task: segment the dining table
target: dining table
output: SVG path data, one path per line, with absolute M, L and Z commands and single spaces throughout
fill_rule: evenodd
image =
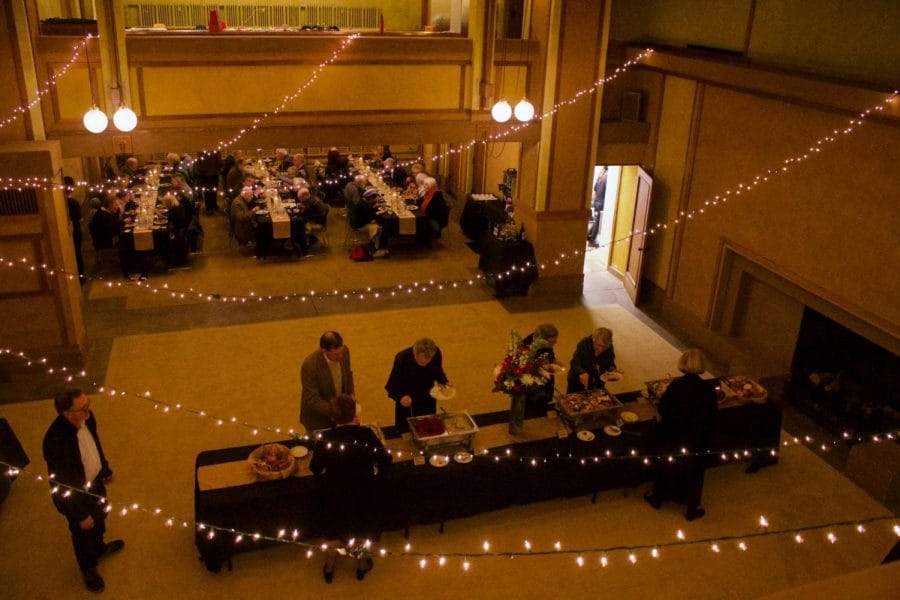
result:
M 506 203 L 492 194 L 479 194 L 475 193 L 467 195 L 459 220 L 460 228 L 464 235 L 470 239 L 472 248 L 477 252 L 482 247 L 486 236 L 490 235 L 492 223 L 505 223 L 510 219 L 506 209 Z
M 309 246 L 306 231 L 306 222 L 301 215 L 299 207 L 293 202 L 286 201 L 281 205 L 281 209 L 263 208 L 254 215 L 256 225 L 255 232 L 255 254 L 257 258 L 267 258 L 272 252 L 274 247 L 280 243 L 283 248 L 285 242 L 290 241 L 293 249 L 298 251 L 302 255 L 307 255 Z
M 654 401 L 645 397 L 647 391 L 619 393 L 622 409 L 638 416 L 634 422 L 622 422 L 619 435 L 609 436 L 602 421 L 575 428 L 553 410 L 541 417 L 526 419 L 521 434 L 508 433 L 509 410 L 472 415 L 478 429 L 469 448 L 420 448 L 391 426 L 379 430 L 394 459 L 391 467 L 378 478 L 376 493 L 365 500 L 365 509 L 371 513 L 379 531 L 402 530 L 408 535 L 410 526 L 437 524 L 442 532 L 447 521 L 516 505 L 567 497 L 584 496 L 594 502 L 599 491 L 634 487 L 652 478 L 654 466 L 645 464 L 644 458 L 657 450 L 653 434 L 657 415 Z M 258 481 L 246 459 L 259 444 L 203 451 L 195 460 L 195 543 L 205 567 L 216 573 L 237 553 L 272 546 L 281 530 L 298 532 L 297 541 L 316 542 L 323 508 L 317 479 L 309 470 L 310 451 L 299 460 L 295 473 L 285 479 Z M 776 463 L 780 440 L 781 410 L 771 399 L 762 404 L 732 406 L 718 411 L 707 457 L 709 467 L 744 460 L 757 467 Z M 289 447 L 314 445 L 307 437 L 296 437 L 279 442 Z M 236 532 L 259 533 L 260 537 L 244 535 L 241 544 L 235 543 Z

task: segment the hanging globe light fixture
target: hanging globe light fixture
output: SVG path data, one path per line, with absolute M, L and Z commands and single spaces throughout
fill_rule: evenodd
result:
M 491 110 L 492 119 L 499 123 L 505 123 L 511 118 L 513 113 L 512 108 L 506 100 L 501 100 L 494 104 Z
M 113 117 L 113 123 L 118 130 L 122 132 L 130 132 L 136 127 L 138 119 L 134 111 L 124 106 L 120 106 L 114 114 Z
M 83 125 L 90 133 L 100 133 L 106 130 L 108 125 L 109 120 L 106 114 L 95 105 L 83 115 Z
M 523 99 L 517 103 L 514 109 L 514 114 L 517 120 L 524 122 L 528 122 L 534 117 L 535 111 L 534 107 L 527 99 Z

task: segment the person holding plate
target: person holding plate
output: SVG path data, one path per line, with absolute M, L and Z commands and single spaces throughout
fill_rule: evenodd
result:
M 525 411 L 525 418 L 532 418 L 545 416 L 547 412 L 552 406 L 554 396 L 555 384 L 554 370 L 563 365 L 556 360 L 554 348 L 558 340 L 559 334 L 557 327 L 549 323 L 544 323 L 536 326 L 534 332 L 522 339 L 522 344 L 531 348 L 536 340 L 540 345 L 535 356 L 544 358 L 547 372 L 551 373 L 545 385 L 538 388 L 539 392 L 527 396 Z
M 421 338 L 410 347 L 396 354 L 391 372 L 385 387 L 389 396 L 395 403 L 395 426 L 400 433 L 408 431 L 407 417 L 436 414 L 436 401 L 430 392 L 437 383 L 442 388 L 450 384 L 442 366 L 442 353 L 431 338 Z M 450 394 L 446 394 L 449 400 Z
M 597 329 L 590 335 L 579 341 L 570 363 L 570 369 L 567 379 L 567 394 L 582 392 L 604 387 L 605 383 L 602 377 L 606 372 L 615 370 L 615 355 L 612 342 L 612 330 L 602 327 Z

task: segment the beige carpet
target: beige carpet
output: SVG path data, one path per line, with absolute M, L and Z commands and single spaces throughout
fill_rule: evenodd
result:
M 601 569 L 596 555 L 586 555 L 587 566 L 578 568 L 572 555 L 473 559 L 471 571 L 463 573 L 459 559 L 421 569 L 409 556 L 380 560 L 364 584 L 355 581 L 350 563 L 343 563 L 332 587 L 321 582 L 321 559 L 306 560 L 300 548 L 286 547 L 238 555 L 234 572 L 211 575 L 198 560 L 191 529 L 165 529 L 161 518 L 133 511 L 109 520 L 110 535 L 127 539 L 127 550 L 102 565 L 109 598 L 240 598 L 264 595 L 312 598 L 324 595 L 380 597 L 413 596 L 486 598 L 609 595 L 622 597 L 749 598 L 877 564 L 895 539 L 886 526 L 872 526 L 866 535 L 839 530 L 840 542 L 831 546 L 820 533 L 810 534 L 802 547 L 782 538 L 755 539 L 745 553 L 726 543 L 717 555 L 706 546 L 666 549 L 657 560 L 644 551 L 633 566 L 622 553 L 611 553 L 611 566 Z M 502 356 L 510 328 L 527 333 L 537 322 L 552 321 L 561 329 L 558 356 L 567 361 L 578 339 L 600 324 L 613 328 L 619 365 L 626 373 L 623 389 L 672 373 L 679 352 L 619 306 L 510 314 L 495 302 L 334 316 L 116 338 L 105 382 L 114 388 L 141 393 L 261 426 L 297 427 L 300 362 L 315 346 L 322 330 L 340 329 L 351 349 L 363 420 L 386 424 L 392 421 L 392 405 L 382 390 L 394 353 L 424 334 L 434 337 L 444 352 L 445 368 L 459 395 L 446 408 L 481 412 L 505 407 L 506 397 L 489 393 L 492 367 Z M 567 548 L 667 542 L 682 528 L 690 539 L 753 532 L 760 514 L 765 514 L 774 528 L 886 514 L 886 510 L 804 448 L 787 449 L 781 465 L 748 477 L 738 464 L 709 471 L 705 494 L 706 518 L 688 525 L 674 506 L 655 513 L 640 500 L 641 489 L 605 493 L 594 506 L 585 497 L 530 505 L 450 522 L 443 536 L 433 526 L 413 529 L 413 549 L 440 552 L 477 552 L 485 539 L 497 550 L 519 550 L 527 537 L 537 549 L 549 549 L 557 539 Z M 109 491 L 114 503 L 129 501 L 187 519 L 192 517 L 193 461 L 200 450 L 251 443 L 276 437 L 186 414 L 165 414 L 151 403 L 117 395 L 94 398 L 102 439 L 117 476 Z M 64 519 L 53 510 L 45 485 L 23 476 L 0 511 L 0 574 L 4 598 L 86 597 L 72 554 Z M 39 442 L 54 413 L 50 401 L 5 405 L 4 411 L 31 456 L 35 474 L 44 472 Z M 402 535 L 392 531 L 381 542 L 389 548 L 402 548 Z

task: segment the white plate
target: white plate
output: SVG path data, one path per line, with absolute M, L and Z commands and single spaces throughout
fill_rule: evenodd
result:
M 576 435 L 578 439 L 585 442 L 589 442 L 595 439 L 595 435 L 591 431 L 583 430 L 582 431 L 578 431 Z
M 294 457 L 298 458 L 302 458 L 306 456 L 309 452 L 309 450 L 306 446 L 298 445 L 291 448 L 291 453 Z
M 614 382 L 622 380 L 622 373 L 614 371 L 603 373 L 600 378 L 605 382 Z
M 612 425 L 608 425 L 603 428 L 604 433 L 610 436 L 615 437 L 621 435 L 621 430 L 618 426 Z
M 466 464 L 472 461 L 473 457 L 472 453 L 464 452 L 456 452 L 453 457 L 454 461 L 461 464 Z
M 620 413 L 620 417 L 624 423 L 634 423 L 638 421 L 640 417 L 636 413 L 628 411 L 624 411 Z
M 454 398 L 456 394 L 455 388 L 449 385 L 442 387 L 436 384 L 430 389 L 430 394 L 435 400 L 445 401 Z
M 430 464 L 435 467 L 445 467 L 449 462 L 449 458 L 444 455 L 432 455 L 429 460 Z
M 268 215 L 270 211 L 266 210 L 258 210 L 256 213 L 256 214 L 261 215 Z

